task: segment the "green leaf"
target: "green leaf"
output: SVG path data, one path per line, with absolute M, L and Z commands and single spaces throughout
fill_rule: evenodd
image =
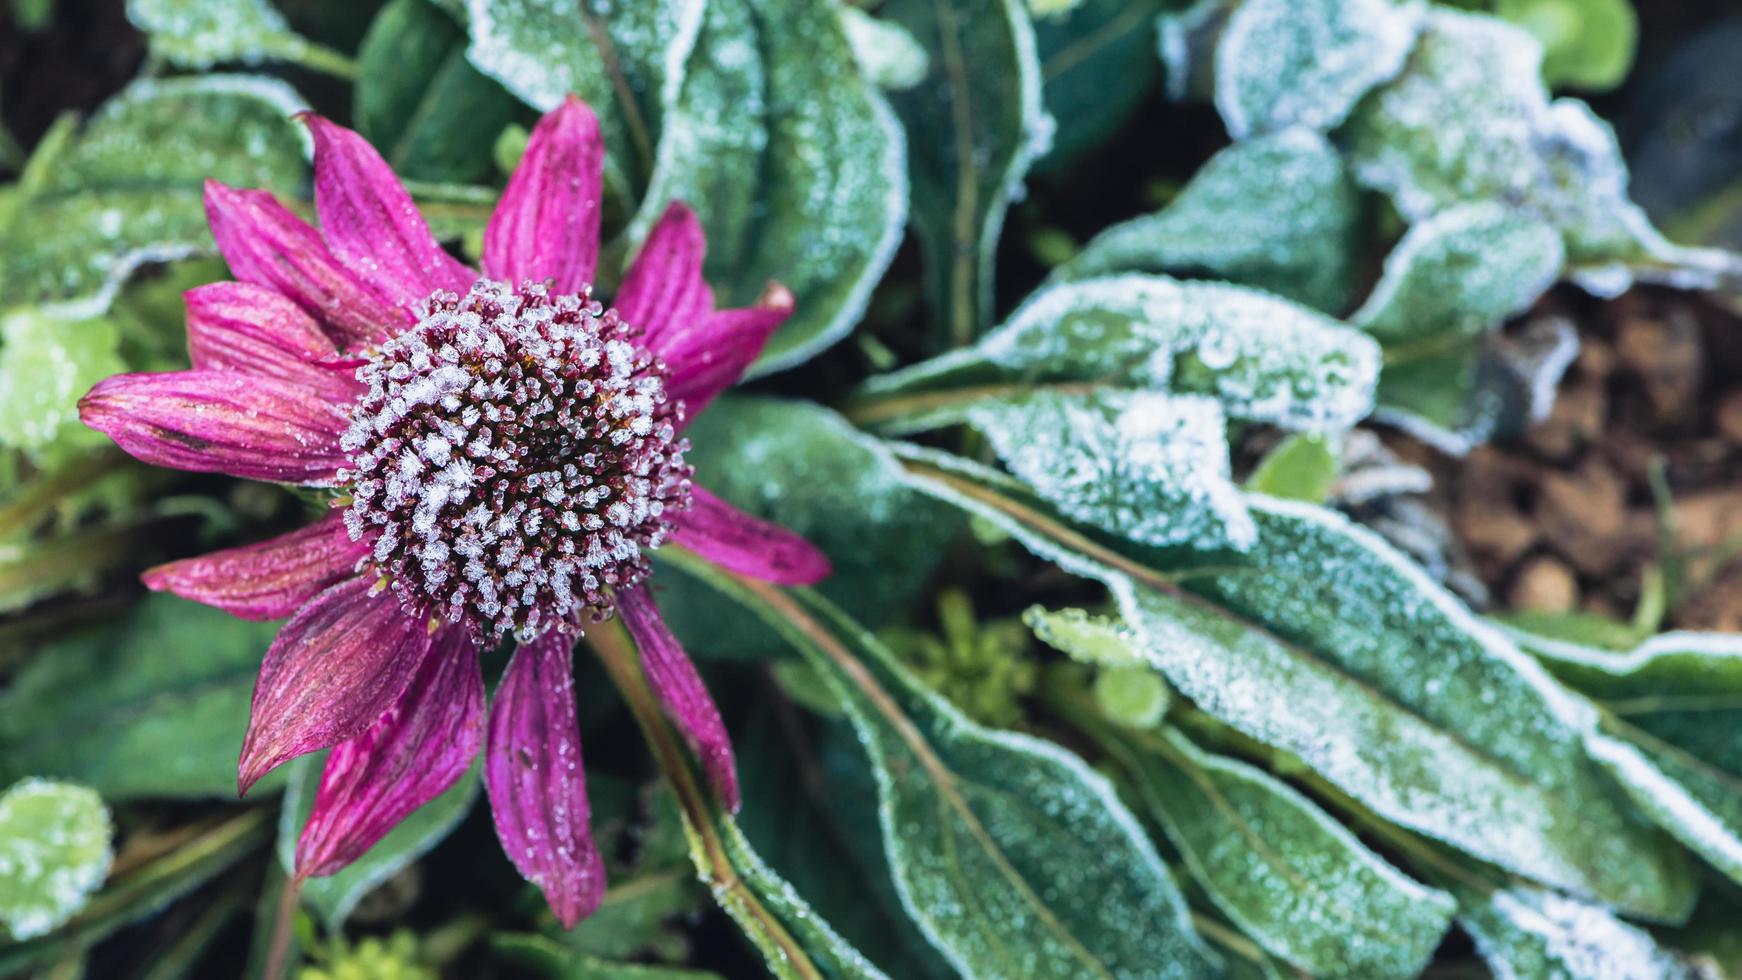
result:
M 1301 128 L 1241 141 L 1218 152 L 1197 171 L 1175 199 L 1162 211 L 1118 224 L 1100 233 L 1057 273 L 1060 278 L 1077 279 L 1117 272 L 1168 272 L 1209 277 L 1261 288 L 1334 315 L 1344 312 L 1351 303 L 1363 207 L 1337 151 L 1319 134 Z
M 1424 5 L 1418 0 L 1245 0 L 1232 12 L 1218 40 L 1215 58 L 1215 101 L 1230 134 L 1236 139 L 1298 126 L 1326 132 L 1339 126 L 1366 92 L 1397 75 L 1420 27 Z
M 1471 935 L 1482 957 L 1496 977 L 1553 978 L 1560 980 L 1601 980 L 1630 977 L 1692 980 L 1702 974 L 1661 947 L 1649 933 L 1620 919 L 1599 906 L 1538 889 L 1510 888 L 1486 895 L 1462 892 L 1459 924 Z
M 1204 397 L 1107 390 L 1079 394 L 1042 390 L 1003 399 L 982 401 L 968 408 L 968 421 L 985 436 L 1006 467 L 1072 519 L 1149 545 L 1243 549 L 1256 533 L 1230 476 L 1225 420 L 1218 402 Z
M 42 967 L 62 960 L 70 947 L 90 946 L 121 927 L 161 911 L 164 907 L 230 868 L 267 839 L 269 812 L 255 807 L 199 830 L 158 856 L 113 878 L 80 912 L 53 934 L 14 944 L 0 944 L 0 974 L 11 976 L 33 966 Z
M 863 313 L 871 290 L 889 263 L 905 225 L 907 192 L 902 133 L 882 95 L 860 75 L 836 7 L 818 0 L 716 0 L 710 3 L 677 98 L 665 115 L 653 175 L 629 236 L 640 239 L 673 199 L 685 201 L 697 211 L 709 236 L 707 274 L 721 306 L 749 306 L 776 280 L 794 293 L 796 312 L 771 339 L 751 373 L 759 374 L 796 364 L 843 337 Z
M 1038 170 L 1059 171 L 1117 131 L 1159 86 L 1161 66 L 1154 54 L 1154 20 L 1170 3 L 1164 0 L 1082 0 L 1063 13 L 1036 20 L 1034 29 L 1045 109 L 1058 125 L 1050 150 L 1035 164 Z
M 1210 395 L 1229 417 L 1315 431 L 1348 428 L 1368 413 L 1379 364 L 1379 347 L 1361 333 L 1310 310 L 1257 291 L 1222 284 L 1179 282 L 1162 277 L 1127 275 L 1054 285 L 1041 289 L 1000 326 L 973 346 L 870 380 L 861 404 L 848 409 L 857 419 L 894 431 L 914 431 L 960 421 L 974 402 L 1024 391 L 1037 383 L 1075 390 L 1094 384 L 1159 393 Z
M 1316 503 L 1324 503 L 1338 475 L 1339 460 L 1328 439 L 1321 435 L 1296 433 L 1287 437 L 1265 455 L 1247 481 L 1247 488 L 1255 492 L 1281 498 Z
M 754 609 L 802 652 L 840 697 L 878 775 L 884 843 L 903 902 L 919 926 L 959 972 L 970 976 L 1075 977 L 1092 976 L 1207 976 L 1213 973 L 1211 957 L 1194 935 L 1182 900 L 1160 859 L 1105 780 L 1052 742 L 976 725 L 918 683 L 869 635 L 808 589 L 786 593 L 725 576 L 693 558 L 687 564 Z
M 149 797 L 235 799 L 236 761 L 248 719 L 251 694 L 261 660 L 279 625 L 250 622 L 167 595 L 151 595 L 120 619 L 89 625 L 43 646 L 0 695 L 0 779 L 38 773 L 88 784 L 110 801 Z
M 568 949 L 556 941 L 541 936 L 512 934 L 500 934 L 490 937 L 490 947 L 495 954 L 518 967 L 550 980 L 722 980 L 717 973 L 664 966 L 652 966 L 610 962 Z
M 467 0 L 470 61 L 481 71 L 499 82 L 512 94 L 543 112 L 553 109 L 570 93 L 578 94 L 597 113 L 607 146 L 606 173 L 624 199 L 636 200 L 654 167 L 656 144 L 667 114 L 672 109 L 683 81 L 684 67 L 703 19 L 703 0 L 650 0 L 610 3 L 594 0 Z
M 252 66 L 270 60 L 300 61 L 311 47 L 308 41 L 291 29 L 283 17 L 267 0 L 127 0 L 127 16 L 134 25 L 149 35 L 152 52 L 181 67 L 206 70 L 221 62 L 241 62 Z
M 1201 750 L 1171 727 L 1150 738 L 1130 739 L 1148 750 L 1120 745 L 1110 736 L 1109 751 L 1128 771 L 1146 807 L 1181 853 L 1188 868 L 1219 909 L 1270 952 L 1316 976 L 1414 976 L 1423 969 L 1450 925 L 1456 904 L 1449 894 L 1419 884 L 1393 868 L 1312 802 L 1267 773 L 1248 764 Z
M 1563 235 L 1569 272 L 1588 290 L 1604 295 L 1620 293 L 1636 278 L 1687 287 L 1736 276 L 1738 260 L 1727 253 L 1677 247 L 1665 240 L 1626 194 L 1627 171 L 1612 131 L 1582 102 L 1566 99 L 1551 102 L 1539 76 L 1542 46 L 1524 31 L 1496 18 L 1433 8 L 1403 74 L 1365 99 L 1341 134 L 1358 181 L 1388 194 L 1405 219 L 1416 222 L 1454 204 L 1478 200 L 1502 201 L 1547 221 Z
M 1411 227 L 1387 258 L 1382 278 L 1360 310 L 1350 317 L 1351 322 L 1377 337 L 1386 347 L 1423 342 L 1440 351 L 1449 338 L 1474 337 L 1499 326 L 1507 318 L 1529 307 L 1559 276 L 1563 258 L 1560 236 L 1545 221 L 1495 202 L 1481 201 L 1453 206 Z
M 929 71 L 929 60 L 925 50 L 905 29 L 871 15 L 856 7 L 843 5 L 840 9 L 843 29 L 861 70 L 867 79 L 882 88 L 893 89 L 909 88 L 919 83 Z
M 1625 654 L 1516 632 L 1517 639 L 1561 679 L 1598 702 L 1603 710 L 1601 729 L 1588 737 L 1589 752 L 1608 769 L 1647 814 L 1711 865 L 1738 882 L 1742 882 L 1742 743 L 1735 734 L 1742 723 L 1742 637 L 1728 634 L 1673 632 L 1653 637 Z
M 0 798 L 0 920 L 15 939 L 26 940 L 52 931 L 79 911 L 106 877 L 113 857 L 111 846 L 112 828 L 109 812 L 96 792 L 82 786 L 32 778 L 15 783 Z
M 359 858 L 334 875 L 305 879 L 300 888 L 301 902 L 318 916 L 329 932 L 339 932 L 361 898 L 444 841 L 470 811 L 479 794 L 481 763 L 476 764 L 452 787 L 413 812 Z M 294 873 L 296 841 L 312 809 L 326 752 L 300 758 L 285 768 L 291 769 L 280 813 L 277 847 L 278 860 L 287 873 Z
M 117 352 L 121 336 L 115 325 L 105 320 L 67 321 L 27 309 L 0 316 L 0 403 L 7 407 L 0 415 L 0 446 L 21 450 L 36 460 L 103 443 L 103 437 L 78 423 L 77 402 L 97 381 L 126 369 Z
M 293 192 L 303 180 L 306 137 L 289 117 L 304 107 L 299 97 L 280 81 L 257 77 L 212 75 L 136 82 L 102 108 L 53 163 L 47 184 L 29 198 L 12 224 L 0 229 L 0 305 L 54 304 L 47 313 L 73 319 L 97 315 L 107 308 L 123 281 L 139 266 L 213 251 L 202 202 L 203 181 L 211 177 L 233 185 Z
M 1494 13 L 1532 33 L 1545 47 L 1542 75 L 1549 86 L 1566 86 L 1603 92 L 1618 87 L 1632 67 L 1638 40 L 1639 24 L 1631 0 L 1495 0 Z
M 928 78 L 908 91 L 893 93 L 890 99 L 906 130 L 913 222 L 926 251 L 929 288 L 940 337 L 958 345 L 971 342 L 993 318 L 994 254 L 1009 202 L 1019 191 L 1031 161 L 1050 143 L 1052 124 L 1042 105 L 1039 67 L 1032 27 L 1020 0 L 892 0 L 879 9 L 880 16 L 904 26 L 926 48 L 931 69 Z
M 464 33 L 452 19 L 425 0 L 393 0 L 376 15 L 359 51 L 359 76 L 355 91 L 355 114 L 360 131 L 381 150 L 395 172 L 403 177 L 439 182 L 482 181 L 494 174 L 494 145 L 499 133 L 525 110 L 496 82 L 483 76 L 466 61 Z
M 1110 588 L 1128 625 L 1145 638 L 1150 662 L 1203 711 L 1251 738 L 1282 750 L 1381 817 L 1511 871 L 1653 918 L 1674 921 L 1685 915 L 1695 894 L 1685 858 L 1662 834 L 1647 826 L 1584 750 L 1597 718 L 1589 704 L 1557 685 L 1507 638 L 1480 621 L 1377 536 L 1317 507 L 1253 496 L 1247 502 L 1258 528 L 1258 542 L 1245 554 L 1215 558 L 1209 568 L 1192 568 L 1198 558 L 1086 535 L 1062 521 L 1037 499 L 1025 498 L 1000 475 L 938 453 L 901 448 L 915 485 L 1002 525 L 1038 555 Z M 1192 594 L 1173 594 L 1176 575 Z
M 859 620 L 882 627 L 904 612 L 921 592 L 944 552 L 939 545 L 956 535 L 965 523 L 954 509 L 908 488 L 881 443 L 866 439 L 836 414 L 810 403 L 733 394 L 716 402 L 686 430 L 695 447 L 686 457 L 697 470 L 696 481 L 736 506 L 797 532 L 829 555 L 833 573 L 818 588 Z M 767 655 L 783 646 L 757 619 L 699 584 L 681 578 L 664 582 L 679 598 L 663 604 L 669 622 L 690 648 L 706 653 Z

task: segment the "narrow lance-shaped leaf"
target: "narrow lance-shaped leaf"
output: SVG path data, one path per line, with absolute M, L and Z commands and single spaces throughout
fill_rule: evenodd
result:
M 863 312 L 870 290 L 887 266 L 905 225 L 907 182 L 901 130 L 883 97 L 858 71 L 838 12 L 829 5 L 805 0 L 718 0 L 710 2 L 676 99 L 664 117 L 652 179 L 629 233 L 642 238 L 671 200 L 683 200 L 696 210 L 708 234 L 707 276 L 722 306 L 751 306 L 771 281 L 779 281 L 795 295 L 795 312 L 769 342 L 752 374 L 794 365 L 842 337 Z
M 756 609 L 818 669 L 843 703 L 878 773 L 884 842 L 904 905 L 932 942 L 963 975 L 1011 977 L 1188 977 L 1214 974 L 1213 962 L 1192 931 L 1183 901 L 1147 839 L 1104 779 L 1050 741 L 979 727 L 912 679 L 877 642 L 809 590 L 783 592 L 712 571 L 698 560 L 683 563 Z
M 1601 729 L 1588 737 L 1588 749 L 1623 785 L 1638 805 L 1684 844 L 1732 879 L 1742 883 L 1742 745 L 1734 736 L 1742 722 L 1742 637 L 1724 634 L 1673 632 L 1653 637 L 1629 653 L 1616 653 L 1517 632 L 1512 634 L 1566 683 L 1596 700 L 1602 711 Z
M 891 101 L 906 130 L 914 223 L 926 250 L 930 293 L 940 336 L 958 345 L 970 342 L 991 321 L 994 254 L 1010 200 L 1018 193 L 1031 161 L 1050 144 L 1053 123 L 1042 107 L 1038 58 L 1027 12 L 1018 0 L 893 0 L 879 8 L 879 15 L 905 27 L 926 49 L 931 73 L 913 88 L 892 94 Z
M 1363 207 L 1339 153 L 1319 133 L 1295 127 L 1233 143 L 1210 158 L 1162 211 L 1117 224 L 1101 232 L 1055 274 L 1058 278 L 1077 279 L 1119 272 L 1166 272 L 1184 276 L 1203 276 L 1261 288 L 1336 316 L 1351 306 Z
M 1347 428 L 1368 413 L 1379 368 L 1379 347 L 1360 332 L 1312 311 L 1261 292 L 1223 284 L 1179 282 L 1160 276 L 1124 275 L 1054 285 L 1037 292 L 1002 325 L 974 345 L 872 380 L 848 415 L 890 431 L 907 432 L 958 422 L 975 400 L 1008 395 L 1037 384 L 1080 390 L 1095 386 L 1210 396 L 1229 418 L 1265 422 L 1293 429 L 1328 430 Z
M 1585 894 L 1648 917 L 1675 921 L 1694 897 L 1684 856 L 1642 820 L 1584 752 L 1583 739 L 1596 723 L 1594 713 L 1373 535 L 1315 507 L 1256 497 L 1247 500 L 1259 530 L 1257 544 L 1242 555 L 1216 557 L 1214 570 L 1192 571 L 1190 557 L 1082 532 L 1001 476 L 943 454 L 902 447 L 914 484 L 999 523 L 1038 555 L 1110 587 L 1127 622 L 1148 640 L 1149 658 L 1181 694 L 1245 735 L 1295 755 L 1310 769 L 1384 818 L 1520 874 Z M 1206 597 L 1190 601 L 1164 592 L 1172 573 Z
M 1036 164 L 1036 169 L 1056 173 L 1119 129 L 1144 102 L 1156 96 L 1162 70 L 1154 49 L 1154 19 L 1169 5 L 1167 0 L 1081 0 L 1065 11 L 1037 18 L 1034 27 L 1045 109 L 1058 126 L 1049 151 Z
M 1568 980 L 1609 980 L 1613 978 L 1657 978 L 1661 980 L 1690 980 L 1703 975 L 1659 945 L 1649 932 L 1623 921 L 1602 907 L 1540 889 L 1516 886 L 1485 895 L 1461 889 L 1459 923 L 1472 937 L 1484 961 L 1500 980 L 1552 977 Z
M 1231 135 L 1237 139 L 1298 125 L 1323 132 L 1336 128 L 1370 89 L 1398 74 L 1422 21 L 1423 0 L 1246 0 L 1234 10 L 1221 32 L 1215 54 L 1215 102 Z
M 9 304 L 50 304 L 55 314 L 71 318 L 93 316 L 106 309 L 124 280 L 141 265 L 213 251 L 202 199 L 203 182 L 211 177 L 233 185 L 293 192 L 303 178 L 305 137 L 290 117 L 306 106 L 282 81 L 257 77 L 210 75 L 196 77 L 140 80 L 106 104 L 50 166 L 50 178 L 41 190 L 23 202 L 10 226 L 0 225 L 0 292 Z

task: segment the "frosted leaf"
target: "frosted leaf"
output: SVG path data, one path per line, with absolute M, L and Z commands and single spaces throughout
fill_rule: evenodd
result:
M 795 312 L 772 338 L 750 373 L 760 374 L 796 363 L 843 337 L 859 317 L 900 240 L 906 217 L 906 179 L 902 133 L 882 95 L 858 73 L 840 17 L 832 6 L 789 0 L 719 0 L 710 3 L 678 96 L 667 111 L 650 186 L 631 225 L 630 237 L 642 237 L 671 200 L 683 200 L 696 210 L 708 234 L 708 275 L 722 306 L 751 306 L 773 280 L 794 294 Z
M 828 643 L 863 669 L 851 672 L 778 609 L 759 604 L 758 612 L 795 645 L 839 698 L 877 774 L 883 843 L 903 906 L 946 960 L 963 976 L 1048 980 L 1094 976 L 1163 979 L 1218 976 L 1212 956 L 1194 933 L 1184 900 L 1144 832 L 1105 778 L 1053 742 L 978 725 L 911 677 L 870 634 L 806 591 L 792 595 L 828 633 Z
M 1494 202 L 1481 201 L 1453 206 L 1412 226 L 1387 258 L 1382 278 L 1361 308 L 1349 320 L 1389 346 L 1419 341 L 1437 345 L 1452 337 L 1473 337 L 1499 326 L 1504 320 L 1528 307 L 1558 279 L 1563 259 L 1560 236 L 1545 221 Z
M 1072 519 L 1147 545 L 1243 549 L 1256 534 L 1230 476 L 1224 418 L 1217 402 L 1203 397 L 1117 391 L 1073 394 L 1042 390 L 1012 398 L 979 402 L 968 410 L 968 422 L 980 430 L 1009 469 Z
M 915 447 L 897 446 L 912 485 L 995 523 L 1036 554 L 1072 574 L 1100 581 L 1113 593 L 1125 622 L 1144 638 L 1148 658 L 1180 694 L 1236 730 L 1292 756 L 1381 817 L 1519 874 L 1592 896 L 1623 909 L 1670 921 L 1686 913 L 1695 893 L 1684 854 L 1662 835 L 1642 825 L 1620 792 L 1584 753 L 1584 737 L 1597 722 L 1589 704 L 1555 684 L 1539 667 L 1376 536 L 1323 509 L 1259 497 L 1247 498 L 1260 535 L 1245 555 L 1217 556 L 1207 569 L 1193 556 L 1114 541 L 1093 541 L 1162 575 L 1177 576 L 1202 598 L 1188 602 L 1156 591 L 1050 530 L 1050 507 L 1010 478 L 959 458 Z
M 1541 889 L 1517 887 L 1497 890 L 1485 896 L 1469 893 L 1460 895 L 1462 909 L 1457 921 L 1473 937 L 1478 951 L 1498 980 L 1534 980 L 1551 977 L 1560 980 L 1692 980 L 1700 974 L 1662 947 L 1647 931 L 1625 922 L 1598 906 Z
M 620 192 L 631 196 L 644 185 L 663 120 L 677 98 L 687 60 L 703 19 L 703 0 L 466 0 L 470 45 L 466 56 L 480 71 L 500 82 L 509 92 L 543 112 L 553 109 L 570 93 L 578 94 L 597 113 L 607 146 L 607 174 Z
M 1165 68 L 1166 96 L 1173 101 L 1207 100 L 1213 97 L 1215 85 L 1215 50 L 1222 31 L 1243 0 L 1197 0 L 1182 10 L 1163 14 L 1157 20 L 1159 57 Z
M 115 325 L 105 320 L 65 321 L 25 309 L 0 317 L 0 406 L 0 444 L 22 450 L 38 459 L 52 450 L 100 444 L 102 438 L 77 422 L 77 402 L 99 380 L 126 369 L 117 352 L 120 336 Z
M 1419 221 L 1453 204 L 1473 200 L 1499 200 L 1541 217 L 1563 234 L 1569 272 L 1587 288 L 1605 295 L 1623 290 L 1634 277 L 1684 286 L 1706 285 L 1737 274 L 1738 260 L 1725 252 L 1677 247 L 1664 239 L 1627 195 L 1627 172 L 1612 130 L 1581 102 L 1565 98 L 1551 102 L 1539 76 L 1542 48 L 1529 34 L 1496 18 L 1437 8 L 1428 14 L 1419 41 L 1399 77 L 1367 97 L 1341 133 L 1358 180 L 1389 195 L 1406 220 Z
M 1216 399 L 1227 417 L 1315 431 L 1349 428 L 1368 413 L 1379 368 L 1379 348 L 1369 337 L 1332 319 L 1266 293 L 1225 284 L 1180 282 L 1159 276 L 1124 275 L 1053 285 L 1038 291 L 1003 324 L 974 345 L 872 380 L 864 389 L 867 394 L 966 392 L 1001 384 L 1101 385 L 1160 393 L 1201 394 Z M 890 429 L 910 431 L 960 420 L 960 404 L 895 420 Z
M 335 874 L 307 879 L 301 883 L 300 900 L 330 932 L 338 932 L 362 898 L 443 841 L 470 811 L 480 792 L 481 761 L 468 770 L 455 784 L 411 813 L 360 857 Z M 298 759 L 285 768 L 291 770 L 278 820 L 277 856 L 287 876 L 295 873 L 295 846 L 312 808 L 326 752 Z
M 1039 62 L 1045 111 L 1057 122 L 1051 148 L 1035 165 L 1036 172 L 1063 173 L 1070 164 L 1117 132 L 1155 94 L 1162 67 L 1155 56 L 1155 18 L 1170 6 L 1171 0 L 1080 0 L 1059 14 L 1036 19 L 1033 25 Z
M 1058 278 L 1076 279 L 1117 272 L 1161 272 L 1212 277 L 1264 289 L 1334 315 L 1344 312 L 1351 303 L 1362 208 L 1357 189 L 1349 178 L 1340 155 L 1317 132 L 1293 129 L 1234 143 L 1209 159 L 1164 210 L 1110 227 L 1091 240 L 1081 252 L 1058 270 Z
M 839 9 L 843 27 L 856 59 L 867 79 L 882 88 L 905 89 L 918 84 L 929 71 L 929 59 L 924 48 L 903 28 L 868 14 L 856 7 L 843 5 Z
M 1652 638 L 1628 653 L 1617 653 L 1523 633 L 1513 634 L 1560 678 L 1604 707 L 1603 726 L 1589 737 L 1589 752 L 1609 769 L 1647 814 L 1718 870 L 1742 883 L 1742 798 L 1734 790 L 1742 774 L 1742 747 L 1735 738 L 1742 712 L 1742 635 L 1672 631 Z
M 1246 0 L 1229 16 L 1215 51 L 1215 103 L 1235 140 L 1296 125 L 1327 132 L 1342 123 L 1365 93 L 1398 73 L 1421 25 L 1424 5 L 1420 0 Z
M 281 14 L 266 0 L 128 0 L 126 8 L 129 21 L 150 36 L 151 51 L 182 67 L 205 69 L 222 62 L 241 62 L 252 66 L 273 59 L 296 61 L 309 51 L 309 42 L 291 29 Z
M 209 76 L 137 81 L 102 107 L 56 159 L 44 163 L 49 178 L 41 189 L 23 203 L 15 221 L 0 234 L 0 291 L 12 305 L 42 304 L 47 314 L 74 319 L 103 313 L 126 278 L 141 265 L 212 252 L 202 199 L 203 182 L 209 177 L 234 185 L 294 192 L 304 178 L 307 136 L 290 116 L 306 107 L 292 89 L 277 80 L 247 76 Z
M 1450 895 L 1414 882 L 1362 844 L 1356 836 L 1287 784 L 1248 764 L 1201 750 L 1177 730 L 1167 727 L 1160 735 L 1162 750 L 1132 753 L 1129 765 L 1141 799 L 1180 852 L 1188 869 L 1219 909 L 1265 949 L 1313 976 L 1407 977 L 1420 973 L 1450 926 L 1456 904 Z
M 113 831 L 108 810 L 95 792 L 82 786 L 32 778 L 13 784 L 0 798 L 0 921 L 15 940 L 25 940 L 48 933 L 78 912 L 106 877 L 112 860 L 111 839 Z
M 928 289 L 939 333 L 966 344 L 992 320 L 995 253 L 1009 203 L 1019 196 L 1029 165 L 1050 146 L 1053 123 L 1042 105 L 1039 66 L 1030 19 L 1020 0 L 891 0 L 878 8 L 878 15 L 905 28 L 926 50 L 931 72 L 912 89 L 890 93 L 890 101 L 906 132 L 911 214 L 926 257 Z
M 1123 668 L 1144 665 L 1149 661 L 1142 650 L 1142 639 L 1121 621 L 1113 617 L 1093 615 L 1082 610 L 1069 608 L 1052 611 L 1036 605 L 1023 612 L 1023 620 L 1039 639 L 1081 663 L 1110 668 Z

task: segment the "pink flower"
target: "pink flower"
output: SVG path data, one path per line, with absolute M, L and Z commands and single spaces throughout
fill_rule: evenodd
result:
M 332 747 L 296 856 L 298 877 L 331 874 L 356 859 L 408 814 L 456 782 L 483 747 L 487 791 L 505 851 L 568 926 L 595 909 L 605 886 L 600 856 L 591 838 L 569 658 L 585 622 L 617 612 L 639 645 L 647 678 L 700 758 L 717 794 L 734 809 L 739 798 L 732 751 L 718 712 L 691 662 L 665 626 L 647 585 L 649 551 L 671 539 L 735 572 L 790 585 L 826 577 L 827 559 L 795 534 L 740 512 L 692 483 L 683 426 L 740 376 L 793 307 L 790 292 L 773 285 L 754 309 L 717 310 L 702 274 L 704 234 L 690 210 L 673 203 L 652 231 L 608 309 L 591 294 L 599 245 L 603 144 L 593 112 L 573 97 L 539 123 L 486 231 L 481 275 L 444 253 L 390 168 L 362 137 L 316 115 L 304 117 L 314 136 L 317 233 L 265 192 L 207 183 L 206 206 L 216 242 L 238 280 L 188 292 L 190 371 L 110 377 L 82 400 L 81 417 L 141 460 L 172 467 L 332 489 L 332 511 L 314 524 L 275 539 L 151 569 L 146 584 L 253 619 L 290 618 L 263 659 L 238 772 L 242 792 L 274 767 L 305 753 Z M 511 633 L 520 641 L 486 716 L 479 652 Z

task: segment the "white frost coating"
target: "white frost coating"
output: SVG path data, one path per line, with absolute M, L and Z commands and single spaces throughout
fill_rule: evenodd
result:
M 309 49 L 308 41 L 291 30 L 281 14 L 265 0 L 128 0 L 126 11 L 130 22 L 151 36 L 151 50 L 182 67 L 208 68 L 217 63 L 235 61 L 254 65 L 270 59 L 299 60 Z
M 1693 972 L 1662 949 L 1648 933 L 1619 919 L 1600 907 L 1539 889 L 1520 887 L 1493 892 L 1485 902 L 1473 898 L 1460 922 L 1475 940 L 1479 952 L 1499 980 L 1535 980 L 1552 977 L 1568 980 L 1668 980 L 1691 977 Z
M 1219 404 L 1209 398 L 1145 393 L 1107 392 L 1078 396 L 1041 391 L 1017 399 L 983 402 L 969 409 L 969 421 L 986 436 L 1008 468 L 1069 517 L 1144 544 L 1208 549 L 1250 546 L 1257 533 L 1230 475 L 1224 420 Z
M 1674 655 L 1707 660 L 1715 667 L 1742 659 L 1742 634 L 1695 631 L 1672 631 L 1655 635 L 1628 652 L 1616 652 L 1543 636 L 1514 628 L 1501 627 L 1524 647 L 1555 660 L 1593 668 L 1617 677 L 1630 675 L 1651 664 L 1659 658 Z
M 106 877 L 113 858 L 111 846 L 112 827 L 108 811 L 96 793 L 85 787 L 30 777 L 15 784 L 0 796 L 0 919 L 15 940 L 24 941 L 50 932 L 77 912 Z
M 1565 252 L 1558 232 L 1541 220 L 1496 202 L 1481 201 L 1452 206 L 1413 225 L 1386 259 L 1381 279 L 1360 309 L 1349 318 L 1351 323 L 1386 341 L 1399 341 L 1449 335 L 1476 336 L 1529 306 L 1559 278 Z
M 1613 773 L 1636 803 L 1658 823 L 1685 845 L 1735 881 L 1742 882 L 1742 840 L 1737 829 L 1719 818 L 1706 803 L 1696 798 L 1681 784 L 1667 775 L 1637 747 L 1621 739 L 1598 733 L 1587 739 L 1587 750 Z
M 1424 8 L 1421 0 L 1247 0 L 1230 16 L 1216 50 L 1215 103 L 1234 139 L 1297 125 L 1320 131 L 1335 129 L 1369 90 L 1397 75 L 1422 23 Z
M 1351 427 L 1370 412 L 1380 365 L 1380 349 L 1372 339 L 1334 320 L 1261 291 L 1217 283 L 1181 282 L 1162 276 L 1122 275 L 1066 283 L 1043 289 L 977 344 L 872 381 L 867 391 L 889 391 L 923 387 L 932 379 L 983 363 L 1015 378 L 1092 382 L 1161 393 L 1204 394 L 1216 398 L 1230 418 L 1268 422 L 1291 429 L 1333 431 Z
M 882 88 L 899 90 L 913 87 L 923 80 L 930 68 L 929 56 L 924 48 L 906 29 L 895 23 L 877 18 L 853 6 L 841 5 L 839 12 L 846 35 L 852 47 L 855 57 L 867 79 Z
M 153 78 L 140 79 L 129 86 L 121 95 L 107 103 L 92 119 L 91 126 L 96 127 L 124 114 L 133 103 L 164 98 L 181 98 L 191 95 L 231 95 L 252 98 L 274 108 L 287 120 L 300 113 L 311 110 L 309 104 L 291 86 L 279 79 L 261 75 L 207 74 L 196 76 L 161 79 Z M 313 159 L 313 135 L 303 126 L 295 126 L 306 159 Z
M 1161 14 L 1157 21 L 1159 57 L 1164 67 L 1166 98 L 1179 103 L 1199 94 L 1200 88 L 1208 88 L 1210 83 L 1195 76 L 1207 75 L 1212 69 L 1205 64 L 1212 60 L 1206 57 L 1223 23 L 1233 10 L 1237 9 L 1242 0 L 1198 0 L 1182 11 Z

